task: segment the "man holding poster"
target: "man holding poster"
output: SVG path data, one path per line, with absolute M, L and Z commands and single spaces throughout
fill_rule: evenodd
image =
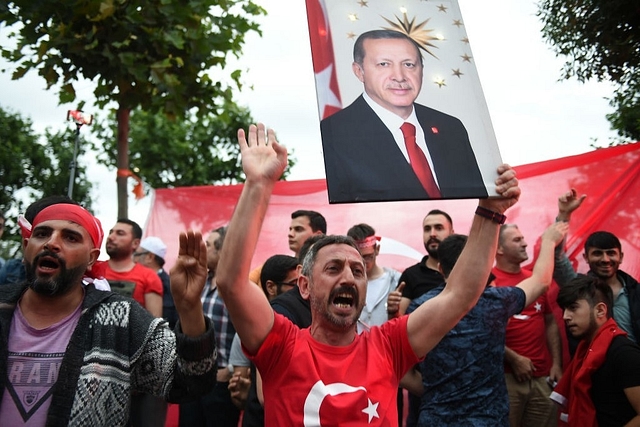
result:
M 423 77 L 423 62 L 419 47 L 411 38 L 400 32 L 389 30 L 372 30 L 360 35 L 354 45 L 353 73 L 364 84 L 364 92 L 352 104 L 322 121 L 321 127 L 329 195 L 330 202 L 380 201 L 486 197 L 488 194 L 464 125 L 457 118 L 414 102 L 420 93 Z

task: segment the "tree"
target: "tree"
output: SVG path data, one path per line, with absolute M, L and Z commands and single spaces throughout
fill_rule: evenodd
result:
M 200 117 L 192 114 L 184 119 L 168 119 L 164 114 L 158 113 L 153 114 L 139 109 L 132 111 L 130 123 L 129 145 L 130 151 L 130 168 L 148 184 L 155 188 L 235 183 L 244 181 L 239 155 L 239 146 L 237 142 L 237 129 L 246 127 L 255 122 L 247 109 L 238 106 L 232 102 L 227 102 L 216 111 Z M 94 150 L 102 152 L 97 161 L 109 167 L 113 167 L 117 147 L 112 136 L 116 129 L 115 115 L 111 114 L 105 123 L 97 122 L 93 130 L 99 144 L 94 144 Z M 293 156 L 289 156 L 289 167 L 293 166 Z
M 75 140 L 75 131 L 70 129 L 54 133 L 47 129 L 43 138 L 36 134 L 29 119 L 0 108 L 0 209 L 5 213 L 7 230 L 5 231 L 0 249 L 0 257 L 14 257 L 20 246 L 20 236 L 17 225 L 17 215 L 25 210 L 26 206 L 40 197 L 51 195 L 68 195 L 69 173 L 69 166 L 72 159 Z M 87 181 L 85 168 L 79 163 L 77 167 L 73 198 L 89 209 L 91 208 L 91 200 L 90 196 L 91 184 Z M 85 151 L 81 145 L 79 149 L 79 155 Z
M 563 72 L 563 79 L 575 77 L 582 82 L 593 79 L 600 81 L 610 81 L 616 84 L 617 88 L 609 103 L 617 110 L 607 117 L 620 136 L 640 140 L 640 9 L 636 1 L 622 0 L 543 0 L 539 3 L 538 15 L 544 25 L 542 32 L 544 38 L 551 43 L 557 55 L 567 57 Z
M 225 67 L 228 54 L 239 55 L 246 33 L 260 30 L 252 18 L 266 12 L 250 0 L 99 0 L 43 2 L 17 0 L 0 6 L 0 21 L 15 30 L 9 35 L 18 41 L 16 48 L 2 47 L 3 56 L 18 65 L 12 77 L 17 80 L 30 70 L 36 70 L 47 82 L 48 88 L 59 84 L 59 101 L 63 103 L 75 100 L 74 81 L 84 78 L 96 83 L 94 93 L 98 107 L 104 107 L 111 101 L 117 102 L 117 169 L 128 169 L 128 140 L 130 111 L 137 107 L 152 113 L 162 111 L 170 117 L 183 117 L 193 108 L 202 116 L 232 101 L 232 87 L 209 77 L 211 70 L 226 73 Z M 127 217 L 126 177 L 118 176 L 118 216 Z M 240 87 L 240 70 L 234 70 L 229 75 L 236 87 Z

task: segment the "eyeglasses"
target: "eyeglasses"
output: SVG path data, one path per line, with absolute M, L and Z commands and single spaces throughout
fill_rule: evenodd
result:
M 148 254 L 151 252 L 146 251 L 144 252 L 139 252 L 133 253 L 133 257 L 135 258 L 136 257 L 143 256 Z
M 297 286 L 297 279 L 296 279 L 289 282 L 276 282 L 277 286 L 280 287 L 286 286 L 290 288 Z

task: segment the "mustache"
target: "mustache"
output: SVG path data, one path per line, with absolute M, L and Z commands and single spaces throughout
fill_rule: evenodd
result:
M 340 287 L 336 288 L 331 291 L 329 296 L 330 300 L 333 300 L 337 295 L 342 294 L 348 294 L 354 298 L 355 299 L 357 299 L 358 293 L 357 289 L 355 287 L 349 286 L 338 286 Z
M 46 257 L 50 258 L 54 258 L 60 265 L 62 268 L 66 267 L 66 262 L 56 253 L 48 250 L 44 250 L 44 251 L 35 256 L 32 264 L 37 265 L 42 258 Z
M 438 239 L 434 237 L 435 238 L 430 238 L 427 242 L 427 244 L 436 243 L 441 243 L 441 240 Z
M 389 89 L 396 89 L 409 90 L 413 89 L 412 85 L 411 85 L 408 83 L 396 83 L 398 82 L 392 84 L 388 84 L 386 88 Z

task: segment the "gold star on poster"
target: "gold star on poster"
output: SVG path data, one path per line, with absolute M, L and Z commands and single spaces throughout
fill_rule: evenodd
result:
M 457 26 L 459 28 L 463 25 L 462 21 L 458 19 L 459 20 L 453 20 L 453 24 L 451 25 Z
M 353 14 L 348 14 L 348 19 L 352 21 L 357 21 L 358 19 L 357 14 L 355 14 L 351 13 Z
M 473 58 L 472 57 L 465 53 L 466 54 L 460 56 L 462 57 L 464 62 L 471 62 L 469 61 Z
M 430 18 L 418 24 L 415 23 L 416 17 L 413 17 L 410 22 L 405 11 L 403 11 L 403 19 L 401 19 L 397 16 L 395 16 L 396 22 L 390 20 L 385 17 L 381 17 L 391 25 L 391 27 L 383 27 L 383 29 L 401 32 L 405 34 L 418 44 L 419 47 L 427 53 L 437 59 L 437 57 L 430 48 L 439 48 L 430 42 L 434 40 L 439 40 L 437 35 L 430 34 L 436 30 L 432 29 L 424 29 L 425 25 L 429 22 Z
M 445 12 L 446 14 L 447 7 L 446 7 L 442 4 L 438 6 L 437 7 L 440 12 Z
M 350 39 L 354 39 L 356 36 L 356 34 L 352 32 L 348 32 L 350 33 L 347 33 L 347 38 Z
M 463 73 L 458 69 L 452 69 L 453 74 L 451 75 L 457 76 L 455 77 L 461 78 L 462 74 L 463 75 L 465 74 Z
M 368 1 L 366 0 L 361 0 L 357 2 L 359 3 L 358 4 L 362 7 L 368 7 Z
M 446 86 L 445 81 L 445 80 L 441 78 L 438 78 L 434 80 L 434 82 L 439 88 L 443 88 L 441 87 Z
M 469 40 L 468 37 L 464 37 L 464 38 L 460 40 L 462 42 L 466 44 L 469 44 Z

